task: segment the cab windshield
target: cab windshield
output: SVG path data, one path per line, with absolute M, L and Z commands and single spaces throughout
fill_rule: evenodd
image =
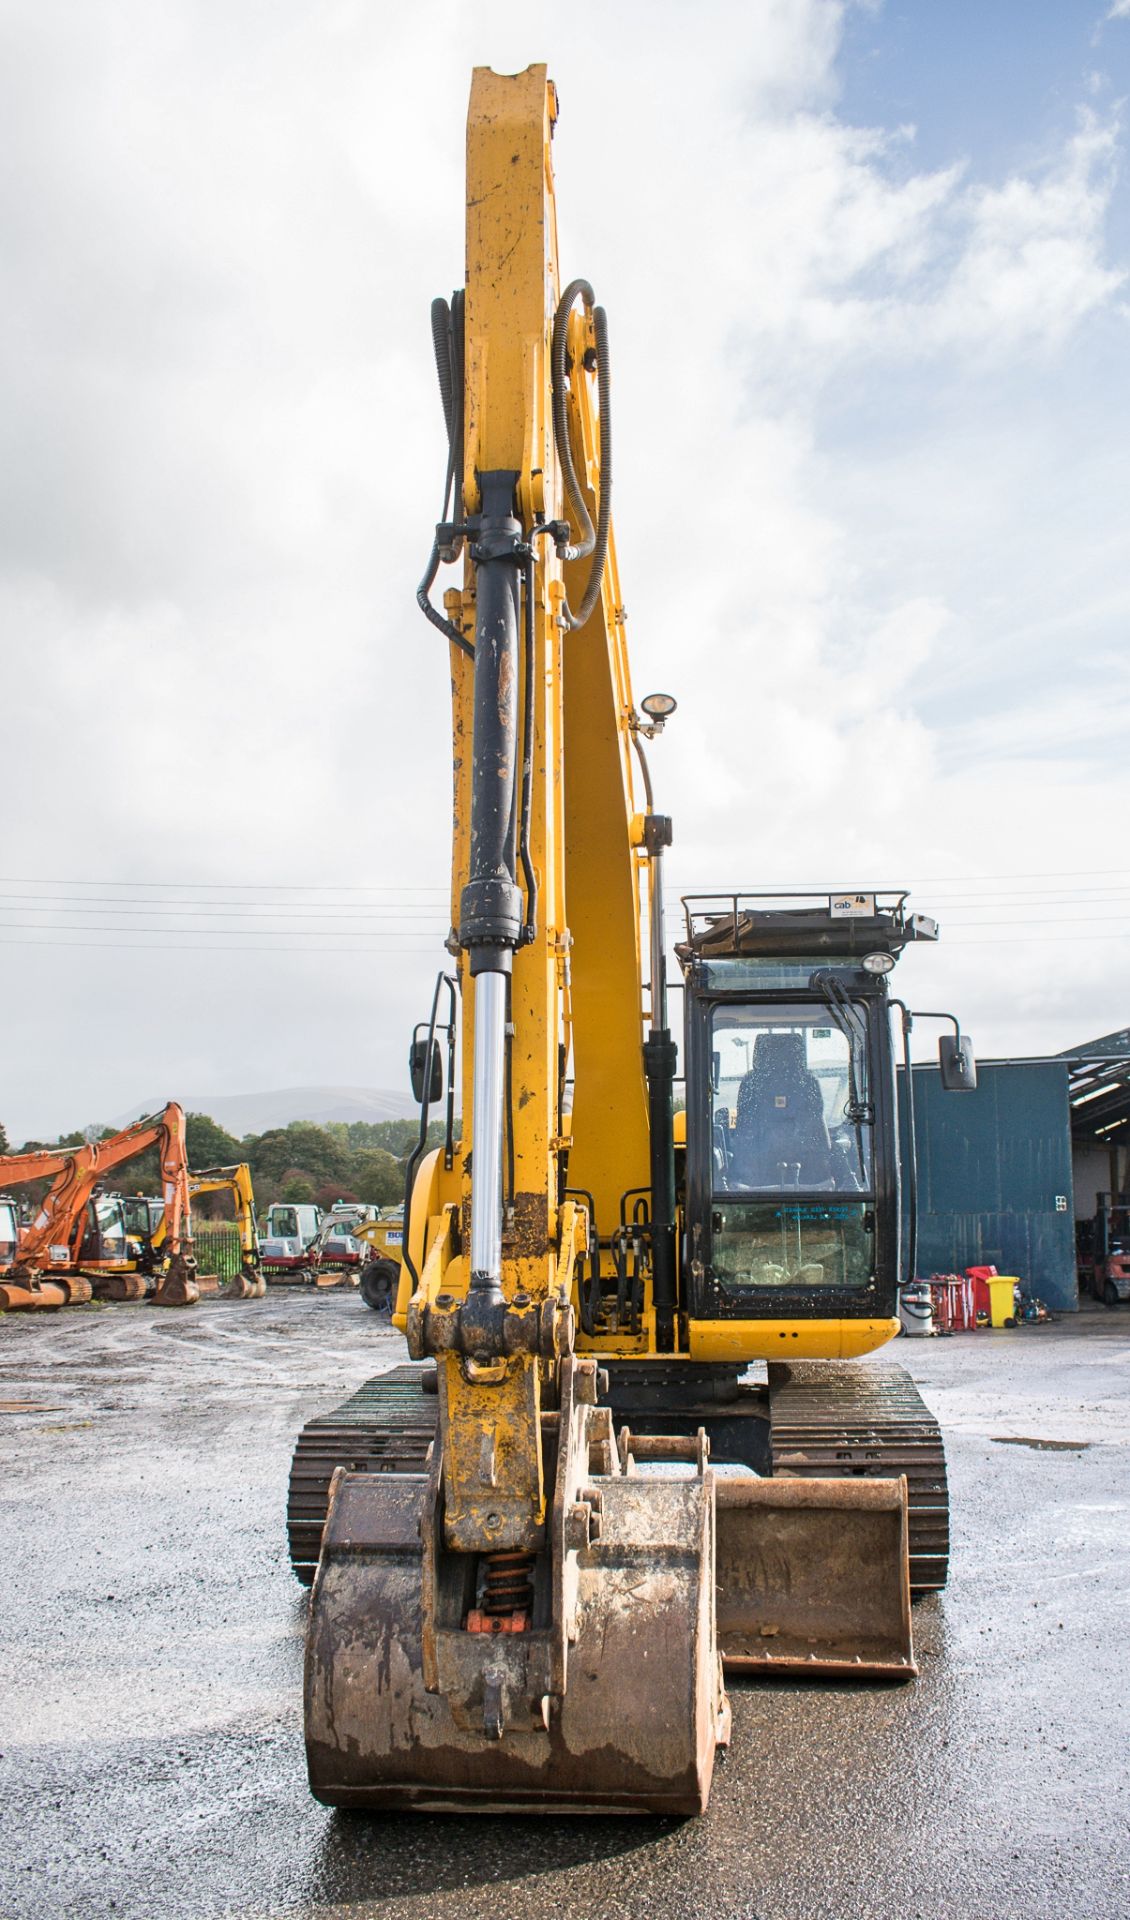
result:
M 713 1071 L 712 1137 L 715 1193 L 786 1191 L 854 1193 L 870 1191 L 872 1149 L 864 1013 L 849 1004 L 847 1008 L 724 1005 L 715 1008 L 712 1027 Z
M 844 1000 L 832 1005 L 775 1006 L 728 1004 L 715 1007 L 712 1025 L 712 1272 L 723 1297 L 738 1301 L 752 1289 L 800 1290 L 867 1287 L 874 1277 L 873 1125 L 864 1009 Z
M 127 1197 L 122 1202 L 127 1233 L 148 1238 L 160 1223 L 162 1208 L 158 1206 L 152 1208 L 148 1199 L 141 1197 Z
M 98 1198 L 94 1203 L 95 1219 L 98 1232 L 103 1242 L 124 1242 L 126 1236 L 121 1201 L 115 1198 Z

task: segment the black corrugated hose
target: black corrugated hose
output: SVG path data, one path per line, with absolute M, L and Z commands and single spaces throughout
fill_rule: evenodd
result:
M 594 304 L 593 287 L 581 278 L 568 285 L 558 305 L 554 322 L 551 357 L 554 435 L 565 481 L 568 503 L 583 531 L 580 542 L 559 550 L 563 559 L 572 560 L 593 554 L 592 566 L 581 604 L 575 613 L 564 600 L 560 615 L 570 631 L 583 627 L 592 613 L 600 593 L 607 552 L 611 520 L 612 476 L 612 444 L 610 402 L 610 369 L 606 310 Z M 568 317 L 579 296 L 592 317 L 596 348 L 601 455 L 597 527 L 595 533 L 577 477 L 569 439 L 566 411 L 566 357 Z
M 456 291 L 450 304 L 439 296 L 431 304 L 431 330 L 449 449 L 441 520 L 446 522 L 454 486 L 456 522 L 462 518 L 461 492 L 463 427 L 463 292 Z M 428 621 L 472 659 L 475 650 L 456 626 L 432 605 L 429 595 L 442 560 L 437 540 L 433 545 L 425 573 L 417 590 L 417 602 Z

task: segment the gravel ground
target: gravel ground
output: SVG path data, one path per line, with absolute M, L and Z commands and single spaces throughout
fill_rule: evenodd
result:
M 365 1920 L 368 1915 L 504 1920 L 553 1914 L 651 1920 L 1116 1920 L 1130 1912 L 1130 1718 L 1124 1682 L 1130 1585 L 1130 1310 L 1086 1312 L 1058 1326 L 900 1344 L 898 1351 L 946 1428 L 955 1506 L 955 1562 L 949 1591 L 914 1610 L 921 1678 L 906 1688 L 733 1683 L 734 1743 L 719 1763 L 709 1815 L 695 1822 L 336 1815 L 309 1799 L 303 1767 L 300 1690 L 304 1601 L 286 1566 L 283 1519 L 290 1446 L 301 1423 L 404 1354 L 402 1343 L 351 1294 L 275 1292 L 264 1302 L 208 1301 L 181 1314 L 124 1305 L 0 1319 L 0 1555 L 7 1576 L 0 1634 L 0 1780 L 6 1837 L 0 1860 L 0 1918 Z

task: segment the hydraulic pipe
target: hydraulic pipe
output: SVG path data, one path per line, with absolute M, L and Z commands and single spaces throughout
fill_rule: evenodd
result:
M 652 846 L 649 841 L 649 906 L 650 928 L 651 1032 L 667 1031 L 664 913 L 662 867 L 662 843 Z
M 918 1234 L 918 1177 L 913 1072 L 911 1054 L 911 1034 L 914 1016 L 903 1001 L 892 998 L 890 1005 L 899 1007 L 901 1014 L 903 1052 L 903 1077 L 906 1100 L 907 1124 L 907 1181 L 908 1215 L 906 1280 L 911 1283 L 916 1279 Z
M 517 800 L 520 571 L 524 556 L 521 525 L 513 513 L 517 473 L 491 470 L 480 475 L 482 506 L 470 552 L 476 569 L 476 614 L 469 878 L 461 894 L 459 937 L 475 982 L 473 1097 L 474 1157 L 471 1203 L 471 1291 L 501 1296 L 501 1173 L 504 1130 L 507 983 L 522 927 L 522 903 L 514 872 L 514 840 Z
M 657 1351 L 674 1351 L 677 1298 L 674 1151 L 673 1140 L 673 1086 L 678 1054 L 667 1025 L 662 859 L 664 848 L 671 843 L 671 818 L 649 811 L 645 821 L 645 843 L 649 861 L 649 915 L 651 997 L 650 1032 L 643 1049 L 649 1096 L 652 1274 Z

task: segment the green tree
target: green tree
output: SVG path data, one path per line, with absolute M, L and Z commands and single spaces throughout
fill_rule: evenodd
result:
M 195 1170 L 238 1163 L 246 1158 L 245 1146 L 221 1125 L 203 1113 L 188 1113 L 186 1117 L 186 1140 L 189 1165 Z
M 0 1155 L 8 1155 L 11 1151 L 8 1137 L 4 1125 L 0 1121 Z
M 353 1154 L 352 1180 L 359 1199 L 369 1204 L 384 1206 L 396 1204 L 403 1198 L 404 1184 L 403 1166 L 390 1152 L 375 1148 Z
M 415 1147 L 419 1134 L 419 1122 L 415 1117 L 377 1122 L 353 1122 L 348 1124 L 349 1143 L 353 1149 L 380 1148 L 402 1159 Z M 429 1146 L 441 1144 L 444 1133 L 444 1121 L 433 1118 L 429 1123 L 428 1142 Z M 459 1137 L 459 1121 L 455 1122 L 455 1138 Z
M 359 1200 L 361 1196 L 350 1186 L 338 1181 L 329 1181 L 316 1189 L 314 1195 L 315 1203 L 326 1211 L 339 1201 L 353 1202 Z
M 251 1164 L 256 1184 L 266 1186 L 279 1181 L 290 1171 L 298 1170 L 310 1176 L 315 1186 L 330 1180 L 346 1180 L 350 1171 L 348 1149 L 324 1128 L 313 1123 L 295 1122 L 286 1127 L 268 1130 L 251 1145 Z
M 287 1175 L 282 1182 L 280 1198 L 292 1204 L 305 1204 L 312 1203 L 314 1199 L 314 1187 L 312 1182 L 305 1174 L 295 1171 Z

